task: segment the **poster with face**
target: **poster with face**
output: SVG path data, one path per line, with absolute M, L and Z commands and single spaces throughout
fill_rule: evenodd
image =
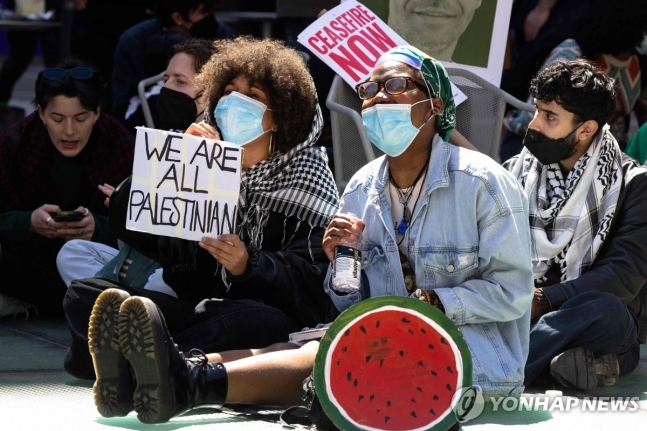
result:
M 359 0 L 386 22 L 398 34 L 412 45 L 442 62 L 445 67 L 463 68 L 473 72 L 497 86 L 500 84 L 512 4 L 512 0 Z

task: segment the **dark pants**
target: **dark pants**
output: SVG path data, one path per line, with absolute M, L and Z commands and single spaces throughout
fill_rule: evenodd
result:
M 529 354 L 525 369 L 525 385 L 529 384 L 549 367 L 552 358 L 569 349 L 577 347 L 585 347 L 590 349 L 596 357 L 612 353 L 617 354 L 620 367 L 620 376 L 629 374 L 636 368 L 639 358 L 638 325 L 633 313 L 614 295 L 602 292 L 592 291 L 577 296 L 564 303 L 559 310 L 547 313 L 531 323 Z
M 181 351 L 187 352 L 193 348 L 197 348 L 207 353 L 211 353 L 237 349 L 262 348 L 274 343 L 287 341 L 289 333 L 301 330 L 300 326 L 281 311 L 256 300 L 206 299 L 195 305 L 158 292 L 141 289 L 134 289 L 121 286 L 116 282 L 92 278 L 73 282 L 65 295 L 63 307 L 72 336 L 72 343 L 65 359 L 65 369 L 76 378 L 95 379 L 91 356 L 88 349 L 88 324 L 92 308 L 97 297 L 103 290 L 113 287 L 124 290 L 131 294 L 150 298 L 161 310 L 174 341 Z

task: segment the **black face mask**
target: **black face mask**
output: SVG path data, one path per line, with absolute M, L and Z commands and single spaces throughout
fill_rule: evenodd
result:
M 184 131 L 195 121 L 198 114 L 195 99 L 184 93 L 163 87 L 162 86 L 156 104 L 157 110 L 161 123 L 159 128 L 165 130 L 179 130 Z
M 569 143 L 569 137 L 579 128 L 579 124 L 575 129 L 566 136 L 562 138 L 554 139 L 549 138 L 539 132 L 529 128 L 523 140 L 523 145 L 544 165 L 556 163 L 571 156 L 574 152 L 574 148 L 579 142 L 579 140 L 574 143 Z

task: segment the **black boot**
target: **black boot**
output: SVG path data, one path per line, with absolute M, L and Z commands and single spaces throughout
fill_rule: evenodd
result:
M 124 291 L 116 289 L 107 289 L 98 296 L 93 307 L 89 323 L 88 338 L 88 343 L 94 366 L 96 380 L 93 389 L 95 404 L 100 414 L 105 417 L 124 416 L 133 410 L 133 401 L 132 397 L 134 386 L 128 362 L 122 354 L 119 344 L 118 328 L 120 306 L 130 295 Z
M 136 376 L 137 386 L 133 394 L 134 406 L 140 421 L 147 423 L 162 423 L 195 407 L 202 406 L 211 406 L 220 407 L 226 400 L 228 380 L 225 368 L 221 363 L 209 364 L 206 355 L 196 349 L 192 350 L 191 357 L 187 358 L 180 352 L 170 336 L 163 317 L 156 305 L 149 298 L 132 297 L 124 301 L 120 309 L 119 329 L 121 350 L 133 368 Z

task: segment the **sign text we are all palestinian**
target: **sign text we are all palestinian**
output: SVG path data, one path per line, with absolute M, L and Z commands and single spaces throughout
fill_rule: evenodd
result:
M 136 141 L 132 181 L 126 225 L 126 229 L 198 241 L 204 236 L 215 237 L 222 234 L 235 232 L 235 226 L 241 174 L 242 149 L 238 146 L 227 142 L 143 127 L 138 127 Z

